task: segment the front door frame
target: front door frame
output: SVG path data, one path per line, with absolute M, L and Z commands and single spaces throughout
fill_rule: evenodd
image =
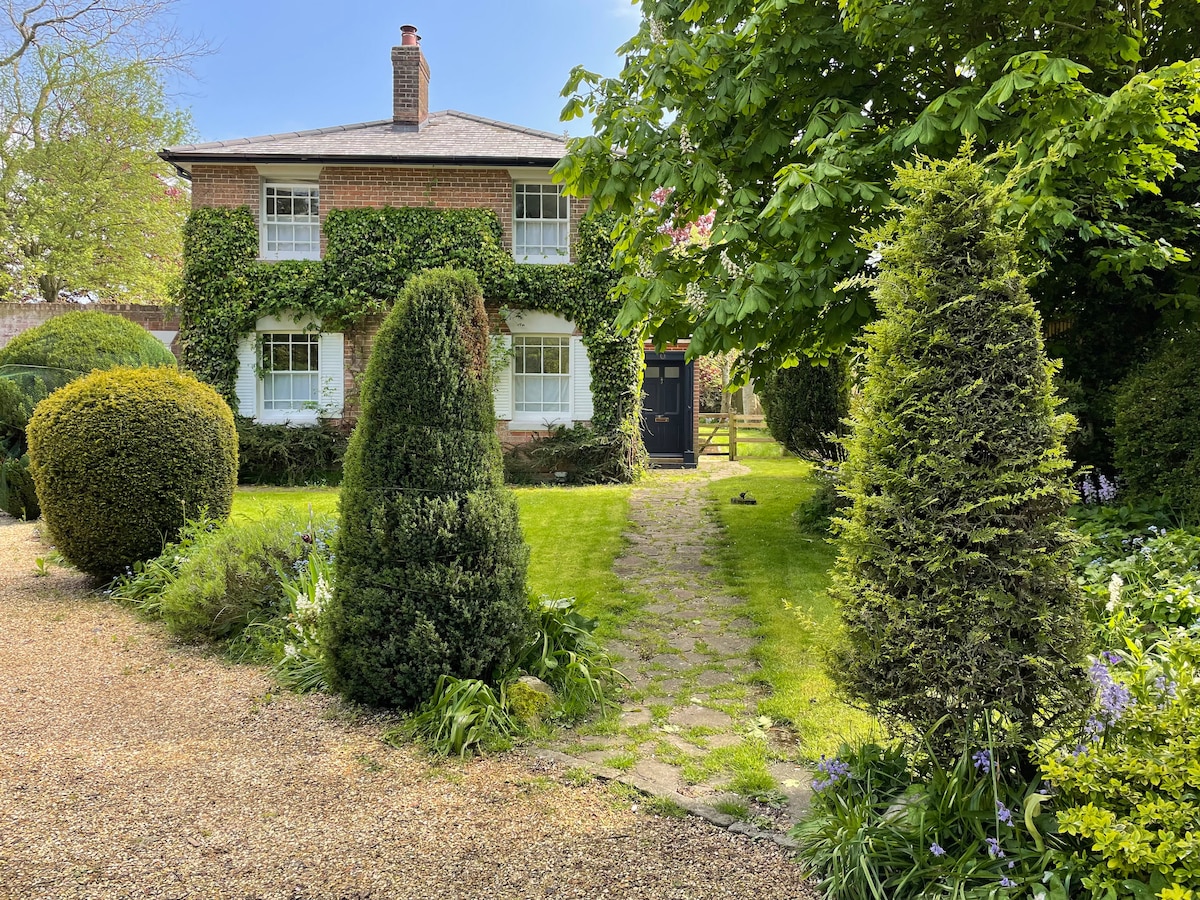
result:
M 683 437 L 681 454 L 650 454 L 651 461 L 661 460 L 667 462 L 678 460 L 684 468 L 696 467 L 695 442 L 695 381 L 694 362 L 685 362 L 686 353 L 682 350 L 667 350 L 661 351 L 645 350 L 644 357 L 644 365 L 658 365 L 669 364 L 682 366 L 684 370 L 682 384 Z M 643 398 L 642 413 L 643 432 L 645 425 L 645 416 L 648 411 Z

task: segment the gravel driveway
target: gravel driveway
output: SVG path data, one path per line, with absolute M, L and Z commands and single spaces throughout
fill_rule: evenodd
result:
M 80 575 L 52 567 L 47 577 L 35 577 L 35 559 L 44 553 L 32 524 L 0 529 L 0 898 L 423 898 L 812 898 L 798 868 L 775 845 L 754 843 L 696 820 L 648 815 L 642 802 L 596 781 L 575 787 L 565 770 L 525 755 L 438 764 L 415 751 L 390 749 L 377 741 L 380 723 L 351 718 L 330 698 L 278 694 L 259 669 L 232 666 L 167 641 L 162 630 L 106 602 L 89 599 Z

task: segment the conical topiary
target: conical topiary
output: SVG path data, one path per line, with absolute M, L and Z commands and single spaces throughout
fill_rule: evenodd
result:
M 346 456 L 337 551 L 337 584 L 325 626 L 330 685 L 351 699 L 371 705 L 411 709 L 428 698 L 442 674 L 491 680 L 507 672 L 532 623 L 525 585 L 528 551 L 521 534 L 515 497 L 503 486 L 501 449 L 495 430 L 487 321 L 476 276 L 466 271 L 435 270 L 412 278 L 377 336 L 362 389 L 362 410 Z
M 899 170 L 895 188 L 908 197 L 895 223 L 870 237 L 882 254 L 875 294 L 883 318 L 867 331 L 866 384 L 852 407 L 853 431 L 843 472 L 845 494 L 854 504 L 842 526 L 841 554 L 833 588 L 845 622 L 846 642 L 834 658 L 834 675 L 846 693 L 901 729 L 934 734 L 943 748 L 987 727 L 992 742 L 1024 746 L 1047 718 L 1071 705 L 1081 692 L 1082 606 L 1071 572 L 1074 539 L 1064 512 L 1073 500 L 1063 442 L 1071 417 L 1058 415 L 1038 317 L 1017 266 L 1016 234 L 998 224 L 997 211 L 1005 188 L 990 185 L 983 166 L 963 157 L 947 162 L 925 162 Z

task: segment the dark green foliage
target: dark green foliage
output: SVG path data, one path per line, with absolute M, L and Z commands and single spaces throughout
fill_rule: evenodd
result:
M 997 744 L 1026 745 L 1047 718 L 1076 703 L 1081 691 L 1082 618 L 1080 594 L 1071 573 L 1074 539 L 1064 513 L 1074 499 L 1062 443 L 1070 418 L 1058 414 L 1040 334 L 1040 322 L 1018 270 L 1014 233 L 996 220 L 1004 189 L 989 186 L 983 166 L 962 158 L 899 169 L 896 186 L 910 196 L 895 224 L 867 238 L 882 247 L 881 271 L 874 293 L 884 318 L 867 331 L 866 385 L 853 402 L 853 428 L 841 477 L 854 506 L 842 524 L 842 548 L 834 585 L 846 628 L 846 645 L 834 658 L 834 675 L 847 694 L 912 735 L 930 732 L 960 748 L 962 735 L 995 719 Z
M 166 543 L 174 541 L 186 520 L 204 513 L 219 521 L 229 515 L 237 469 L 237 440 L 231 411 L 215 391 L 191 377 L 164 367 L 98 371 L 70 383 L 39 404 L 28 426 L 30 468 L 46 522 L 59 550 L 70 562 L 89 574 L 111 577 L 137 562 L 157 557 Z
M 340 483 L 342 463 L 348 439 L 344 432 L 329 425 L 302 427 L 259 424 L 240 416 L 236 421 L 239 446 L 239 483 L 292 486 L 316 483 Z
M 1190 524 L 1200 522 L 1200 357 L 1200 330 L 1182 329 L 1170 337 L 1148 363 L 1123 382 L 1117 395 L 1114 434 L 1116 464 L 1133 499 L 1165 501 L 1182 520 Z
M 0 458 L 0 508 L 15 518 L 29 520 L 38 519 L 40 512 L 35 487 L 29 471 L 29 459 L 27 455 Z
M 389 309 L 411 276 L 427 269 L 452 265 L 475 272 L 489 301 L 514 307 L 552 312 L 574 321 L 582 331 L 591 363 L 595 429 L 613 436 L 614 465 L 628 481 L 642 466 L 640 435 L 640 381 L 641 343 L 636 334 L 622 335 L 613 326 L 619 303 L 608 296 L 616 275 L 609 269 L 611 216 L 590 217 L 581 221 L 576 253 L 578 264 L 549 266 L 516 264 L 502 245 L 502 229 L 494 211 L 481 209 L 386 208 L 332 211 L 323 225 L 328 247 L 324 261 L 257 262 L 258 234 L 252 213 L 246 209 L 199 208 L 189 217 L 184 236 L 185 267 L 181 302 L 184 363 L 233 403 L 237 368 L 236 350 L 239 337 L 253 330 L 257 317 L 283 313 L 312 313 L 327 329 L 347 327 L 367 314 Z
M 494 681 L 507 672 L 531 627 L 524 578 L 529 554 L 521 535 L 515 498 L 503 487 L 500 446 L 494 429 L 487 322 L 476 278 L 470 272 L 438 270 L 414 277 L 378 334 L 362 389 L 362 410 L 346 456 L 337 551 L 338 579 L 327 622 L 327 646 L 331 685 L 352 699 L 374 705 L 412 709 L 429 698 L 442 675 Z
M 758 382 L 768 427 L 772 436 L 791 452 L 804 458 L 815 460 L 840 461 L 845 455 L 839 439 L 845 434 L 843 421 L 849 414 L 850 383 L 845 357 L 835 355 L 823 366 L 802 358 L 797 366 L 779 370 L 769 377 Z
M 283 515 L 257 521 L 228 523 L 179 553 L 185 557 L 173 579 L 165 586 L 157 600 L 160 615 L 168 628 L 177 638 L 189 642 L 226 640 L 238 636 L 248 625 L 281 617 L 284 594 L 280 572 L 290 573 L 295 562 L 304 558 L 307 548 L 301 536 L 306 528 L 292 516 Z
M 510 483 L 525 484 L 556 482 L 576 484 L 618 483 L 628 480 L 629 474 L 621 463 L 621 455 L 618 448 L 619 438 L 599 432 L 593 427 L 581 423 L 571 427 L 563 425 L 553 427 L 546 435 L 506 449 L 504 456 L 505 479 Z M 561 480 L 555 473 L 566 473 Z

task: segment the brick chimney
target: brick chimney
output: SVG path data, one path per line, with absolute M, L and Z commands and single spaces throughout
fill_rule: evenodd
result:
M 402 37 L 401 45 L 392 48 L 394 113 L 393 120 L 396 125 L 415 127 L 423 126 L 428 117 L 428 89 L 430 77 L 429 67 L 421 51 L 420 40 L 416 26 L 404 24 L 401 28 Z

